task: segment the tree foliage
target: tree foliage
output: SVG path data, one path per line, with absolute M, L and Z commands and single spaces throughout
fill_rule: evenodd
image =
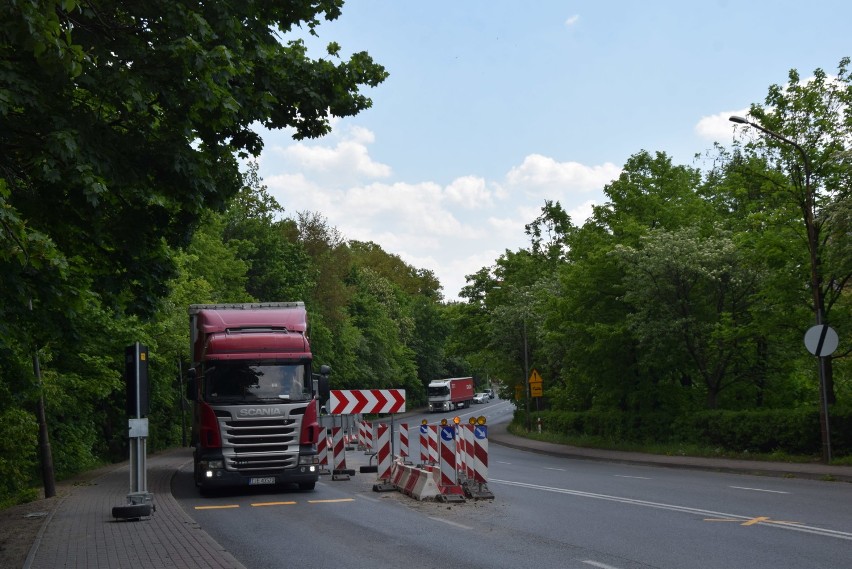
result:
M 832 77 L 817 68 L 812 79 L 803 82 L 797 70 L 790 70 L 787 86 L 772 85 L 763 105 L 752 105 L 749 114 L 759 126 L 756 137 L 744 140 L 741 151 L 750 158 L 760 157 L 774 170 L 785 174 L 776 188 L 789 205 L 789 226 L 802 244 L 793 250 L 800 260 L 799 289 L 802 304 L 811 308 L 810 324 L 823 324 L 827 322 L 846 327 L 852 322 L 847 287 L 852 277 L 852 261 L 849 254 L 848 235 L 852 170 L 849 159 L 849 149 L 852 144 L 852 75 L 849 70 L 850 58 L 840 60 L 836 76 Z M 829 402 L 835 401 L 833 356 L 826 359 L 825 379 Z
M 2 381 L 15 400 L 38 401 L 54 387 L 55 402 L 48 401 L 48 408 L 101 420 L 86 404 L 73 409 L 64 398 L 78 377 L 66 368 L 74 361 L 73 350 L 89 331 L 85 321 L 102 311 L 107 321 L 134 314 L 152 316 L 178 275 L 179 263 L 191 263 L 193 254 L 185 248 L 202 223 L 225 223 L 217 217 L 243 185 L 238 159 L 259 154 L 263 144 L 253 125 L 292 130 L 296 138 L 321 136 L 330 130 L 330 117 L 352 116 L 372 105 L 361 89 L 378 85 L 388 74 L 363 51 L 342 60 L 339 45 L 329 42 L 327 58 L 311 59 L 298 33 L 316 33 L 320 22 L 339 17 L 343 1 L 200 3 L 151 0 L 129 3 L 48 0 L 44 2 L 5 2 L 0 7 L 0 238 L 0 368 L 12 370 Z M 233 290 L 241 278 L 239 263 L 248 264 L 250 283 L 261 287 L 281 286 L 281 275 L 270 275 L 270 283 L 253 280 L 254 257 L 235 258 L 236 244 L 225 243 L 215 260 L 231 261 L 234 279 L 211 279 L 209 293 L 247 295 Z M 40 386 L 24 370 L 35 355 L 48 363 Z M 92 442 L 87 420 L 70 425 L 81 448 Z M 214 244 L 195 242 L 204 254 L 213 253 Z
M 607 199 L 581 227 L 574 226 L 557 203 L 546 201 L 540 216 L 527 227 L 531 247 L 503 253 L 493 266 L 469 276 L 455 334 L 468 340 L 469 354 L 488 361 L 509 385 L 524 386 L 524 358 L 545 377 L 545 404 L 556 409 L 662 413 L 671 418 L 706 408 L 743 409 L 815 405 L 818 395 L 812 361 L 801 345 L 802 335 L 813 315 L 808 274 L 808 247 L 802 219 L 806 208 L 801 155 L 794 148 L 762 137 L 728 152 L 718 146 L 714 167 L 707 171 L 675 164 L 664 153 L 639 152 L 628 159 L 620 176 L 603 189 Z M 800 83 L 794 71 L 787 89 L 771 88 L 766 107 L 751 108 L 764 125 L 796 140 L 813 156 L 808 183 L 815 196 L 815 218 L 819 236 L 818 261 L 827 314 L 841 331 L 849 325 L 848 177 L 850 88 L 845 59 L 833 80 L 818 70 L 813 81 Z M 840 400 L 849 401 L 848 346 L 841 346 L 835 359 Z

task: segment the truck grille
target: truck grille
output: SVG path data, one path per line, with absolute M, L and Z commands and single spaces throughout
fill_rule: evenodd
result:
M 263 417 L 234 418 L 230 417 L 220 417 L 220 427 L 223 443 L 222 447 L 226 469 L 255 474 L 283 469 L 297 466 L 299 446 L 300 422 L 295 419 L 280 417 L 271 418 Z

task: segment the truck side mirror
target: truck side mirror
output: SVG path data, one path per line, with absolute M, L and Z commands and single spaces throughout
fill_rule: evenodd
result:
M 330 396 L 330 383 L 329 376 L 331 372 L 330 366 L 326 365 L 321 365 L 317 385 L 317 392 L 320 399 L 324 401 L 328 400 Z
M 185 398 L 188 400 L 192 401 L 196 400 L 197 396 L 196 376 L 196 372 L 195 368 L 191 368 L 187 370 L 187 380 Z

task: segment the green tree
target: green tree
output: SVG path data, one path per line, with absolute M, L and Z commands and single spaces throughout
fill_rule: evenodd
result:
M 296 238 L 296 223 L 289 219 L 279 219 L 285 210 L 270 194 L 258 175 L 258 164 L 251 161 L 244 176 L 244 184 L 240 191 L 231 201 L 225 215 L 225 225 L 221 239 L 229 246 L 237 250 L 237 256 L 247 264 L 246 291 L 258 301 L 283 301 L 304 300 L 314 284 L 309 278 L 310 259 L 302 244 Z
M 356 357 L 356 374 L 352 379 L 358 389 L 385 388 L 404 388 L 419 396 L 422 392 L 422 386 L 417 379 L 414 354 L 409 345 L 414 329 L 414 320 L 407 311 L 404 294 L 394 285 L 369 268 L 354 269 L 350 279 L 354 292 L 349 308 L 351 322 L 358 332 L 358 343 L 354 346 Z
M 788 179 L 776 187 L 796 209 L 788 209 L 790 226 L 799 237 L 800 246 L 794 250 L 800 269 L 799 287 L 801 304 L 810 306 L 816 320 L 830 323 L 843 329 L 849 326 L 851 313 L 847 289 L 852 273 L 848 242 L 843 229 L 847 229 L 852 171 L 848 160 L 852 138 L 852 75 L 849 70 L 850 58 L 841 58 L 836 76 L 830 77 L 821 69 L 815 70 L 813 79 L 803 81 L 796 70 L 790 70 L 787 86 L 772 85 L 763 105 L 752 105 L 749 114 L 763 132 L 748 131 L 758 136 L 744 139 L 741 148 L 746 155 L 762 157 L 772 168 L 786 173 Z M 825 378 L 829 402 L 835 402 L 832 356 L 826 359 Z M 798 223 L 794 223 L 793 211 L 798 217 Z M 800 329 L 807 329 L 807 324 L 803 322 Z
M 619 177 L 604 188 L 606 203 L 593 207 L 593 216 L 581 227 L 568 232 L 566 262 L 559 266 L 552 291 L 544 297 L 542 306 L 544 329 L 540 335 L 554 377 L 559 378 L 553 404 L 573 409 L 596 407 L 625 409 L 676 408 L 682 404 L 673 389 L 663 388 L 641 369 L 639 345 L 627 324 L 632 308 L 625 300 L 624 268 L 611 253 L 619 246 L 637 247 L 642 237 L 658 227 L 673 230 L 684 226 L 713 224 L 713 211 L 697 192 L 701 182 L 701 173 L 696 169 L 675 165 L 665 153 L 650 154 L 644 151 L 629 157 Z M 655 303 L 664 302 L 663 298 L 655 298 Z
M 651 376 L 655 383 L 693 387 L 696 382 L 705 388 L 707 407 L 716 409 L 721 392 L 734 383 L 746 381 L 754 376 L 756 348 L 751 327 L 751 310 L 758 288 L 757 275 L 744 265 L 730 236 L 719 234 L 705 237 L 693 226 L 672 231 L 654 230 L 642 239 L 641 247 L 616 246 L 614 253 L 624 265 L 626 271 L 623 281 L 625 289 L 624 297 L 632 309 L 627 318 L 628 328 L 637 342 L 641 373 Z
M 304 43 L 293 32 L 298 25 L 315 34 L 320 20 L 339 17 L 342 1 L 269 3 L 250 0 L 236 4 L 146 1 L 130 3 L 47 0 L 39 3 L 9 2 L 0 5 L 0 207 L 0 289 L 3 321 L 26 323 L 0 341 L 11 347 L 0 354 L 27 352 L 37 355 L 51 342 L 63 337 L 63 325 L 78 312 L 82 291 L 92 290 L 104 306 L 146 315 L 152 314 L 176 271 L 173 249 L 186 243 L 208 209 L 221 210 L 242 185 L 236 156 L 258 155 L 263 143 L 252 127 L 293 128 L 296 139 L 328 133 L 332 116 L 352 116 L 372 103 L 359 89 L 379 84 L 388 74 L 363 51 L 342 61 L 338 44 L 328 44 L 328 59 L 309 59 Z M 43 455 L 45 470 L 53 470 Z
M 754 317 L 751 323 L 758 359 L 751 382 L 755 389 L 753 403 L 757 406 L 790 406 L 816 398 L 807 396 L 809 391 L 815 394 L 801 370 L 811 363 L 802 345 L 801 323 L 810 317 L 812 309 L 802 301 L 801 289 L 802 267 L 800 258 L 790 253 L 801 248 L 801 237 L 795 232 L 797 213 L 782 188 L 787 184 L 784 173 L 772 168 L 763 157 L 738 153 L 732 155 L 722 152 L 715 168 L 708 172 L 701 194 L 716 210 L 717 224 L 730 233 L 743 264 L 759 276 L 757 299 L 752 311 Z
M 379 84 L 387 74 L 364 53 L 356 53 L 348 61 L 310 60 L 301 39 L 282 40 L 302 23 L 314 34 L 320 18 L 335 19 L 340 13 L 341 2 L 292 2 L 281 6 L 249 1 L 227 7 L 178 2 L 99 3 L 53 2 L 37 4 L 13 3 L 0 8 L 3 72 L 0 77 L 0 115 L 5 119 L 0 141 L 0 179 L 9 190 L 6 205 L 25 221 L 26 232 L 46 234 L 72 267 L 92 275 L 99 290 L 133 309 L 151 309 L 174 271 L 168 246 L 185 243 L 206 207 L 222 208 L 242 185 L 235 155 L 258 154 L 263 141 L 250 129 L 255 122 L 271 128 L 294 127 L 296 139 L 328 133 L 330 116 L 350 116 L 371 105 L 358 88 Z M 329 54 L 335 58 L 340 48 L 330 43 Z
M 438 303 L 442 296 L 440 283 L 431 271 L 416 268 L 404 262 L 399 256 L 386 252 L 377 244 L 370 242 L 349 241 L 349 245 L 355 269 L 366 269 L 387 280 L 400 293 L 397 300 L 392 302 L 397 306 L 393 319 L 406 324 L 397 335 L 401 338 L 413 358 L 421 385 L 416 385 L 416 392 L 409 389 L 408 396 L 409 401 L 425 400 L 423 388 L 430 381 L 446 375 L 446 358 L 444 346 L 449 327 L 443 319 Z M 391 307 L 391 300 L 381 300 L 388 303 Z

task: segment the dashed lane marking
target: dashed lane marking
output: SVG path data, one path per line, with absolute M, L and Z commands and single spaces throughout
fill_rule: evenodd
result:
M 433 520 L 462 529 L 471 530 L 475 528 L 468 526 L 458 523 L 432 516 L 427 516 Z
M 581 562 L 589 565 L 596 567 L 600 569 L 618 569 L 617 567 L 590 560 L 585 560 Z
M 352 502 L 355 500 L 352 498 L 346 498 L 342 499 L 334 499 L 312 500 L 308 500 L 308 503 L 335 503 L 348 502 Z
M 250 507 L 268 507 L 294 505 L 299 503 L 295 501 L 280 501 L 276 502 L 271 502 L 251 503 Z M 194 510 L 208 510 L 231 509 L 241 508 L 239 504 L 228 504 L 226 505 L 194 506 Z M 311 504 L 330 503 L 353 502 L 354 498 L 347 498 L 345 499 L 308 500 L 307 503 Z
M 730 488 L 734 489 L 761 492 L 769 493 L 784 494 L 789 494 L 789 492 L 764 489 L 756 488 L 744 487 L 734 486 L 730 486 Z

